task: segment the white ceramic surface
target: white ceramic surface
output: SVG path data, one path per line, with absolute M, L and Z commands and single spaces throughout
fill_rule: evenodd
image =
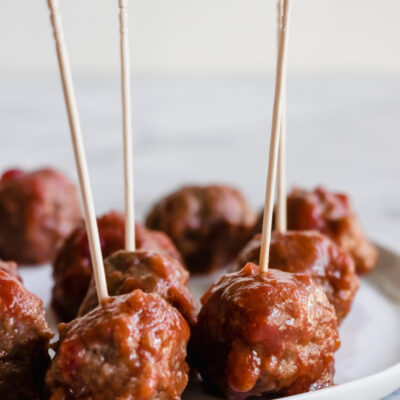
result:
M 363 279 L 350 313 L 340 328 L 342 344 L 336 358 L 336 374 L 335 381 L 338 386 L 316 392 L 290 397 L 296 399 L 334 400 L 339 398 L 357 400 L 374 400 L 379 399 L 391 393 L 400 386 L 400 290 L 400 256 L 380 246 L 378 265 L 373 273 Z M 22 268 L 21 272 L 24 282 L 28 289 L 43 298 L 50 325 L 55 329 L 55 319 L 49 305 L 52 283 L 50 266 L 31 268 Z M 190 281 L 191 290 L 198 299 L 218 276 L 214 276 L 207 278 L 195 278 Z M 200 386 L 195 384 L 188 388 L 184 396 L 185 400 L 210 400 L 213 398 L 203 393 Z

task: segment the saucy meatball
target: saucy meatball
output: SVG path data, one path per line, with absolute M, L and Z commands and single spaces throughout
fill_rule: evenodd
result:
M 57 252 L 53 266 L 53 272 L 54 284 L 52 294 L 52 305 L 62 321 L 68 321 L 75 318 L 88 289 L 92 275 L 92 266 L 88 239 L 84 221 L 69 235 Z M 102 250 L 102 254 L 104 258 L 125 247 L 125 220 L 124 215 L 115 211 L 104 215 L 97 220 Z M 135 230 L 136 248 L 154 250 L 181 260 L 180 255 L 171 241 L 164 233 L 149 230 L 140 224 L 136 224 Z
M 181 253 L 190 271 L 196 273 L 207 273 L 225 266 L 234 260 L 240 250 L 248 239 L 255 217 L 242 194 L 238 190 L 225 186 L 186 186 L 171 194 L 159 201 L 148 214 L 146 224 L 149 228 L 156 229 L 166 232 L 171 238 Z
M 75 399 L 108 400 L 112 399 L 127 400 L 151 400 L 155 399 L 178 400 L 188 381 L 188 367 L 185 361 L 187 344 L 190 333 L 187 323 L 177 310 L 156 294 L 147 294 L 138 289 L 126 295 L 112 297 L 86 315 L 69 323 L 59 325 L 60 339 L 57 346 L 56 353 L 46 377 L 46 383 L 51 400 L 71 400 Z
M 0 181 L 0 258 L 15 260 L 18 264 L 33 265 L 49 262 L 53 258 L 57 244 L 69 234 L 81 218 L 80 205 L 76 186 L 62 174 L 52 169 L 43 169 L 29 173 L 18 170 L 10 170 L 4 173 Z
M 318 283 L 322 286 L 329 300 L 335 308 L 339 323 L 348 313 L 359 285 L 359 279 L 355 271 L 353 259 L 326 236 L 319 232 L 311 231 L 289 231 L 284 233 L 272 232 L 269 259 L 269 267 L 292 273 L 307 273 Z M 245 247 L 239 255 L 236 267 L 236 271 L 247 262 L 258 263 L 260 255 L 261 241 L 261 235 L 257 234 Z
M 251 397 L 271 398 L 292 395 L 322 388 L 332 384 L 334 369 L 334 352 L 339 348 L 340 342 L 337 329 L 336 314 L 321 287 L 308 274 L 294 274 L 272 269 L 266 274 L 261 273 L 257 265 L 249 263 L 240 271 L 223 276 L 202 298 L 202 308 L 192 335 L 191 350 L 194 363 L 201 374 L 206 386 L 219 390 L 229 399 L 243 399 Z
M 10 400 L 39 400 L 41 393 L 45 372 L 49 362 L 48 347 L 52 334 L 46 323 L 41 299 L 29 292 L 15 276 L 0 270 L 0 392 L 0 398 Z
M 142 250 L 134 252 L 119 251 L 107 258 L 104 262 L 108 290 L 110 295 L 114 296 L 128 293 L 136 289 L 140 289 L 147 293 L 157 293 L 172 305 L 176 307 L 191 325 L 195 323 L 197 315 L 197 306 L 188 288 L 189 273 L 177 260 L 166 255 L 162 255 L 151 251 Z M 98 305 L 98 299 L 94 279 L 92 278 L 91 284 L 79 311 L 79 315 L 84 315 Z
M 8 273 L 8 274 L 22 282 L 22 280 L 18 273 L 17 266 L 18 265 L 14 262 L 7 262 L 0 260 L 0 271 L 2 271 Z
M 321 187 L 317 187 L 314 191 L 308 191 L 298 188 L 294 188 L 288 196 L 287 200 L 288 220 L 288 229 L 298 230 L 313 229 L 320 231 L 328 236 L 344 250 L 352 256 L 355 262 L 357 274 L 366 274 L 374 268 L 377 258 L 377 252 L 374 246 L 368 241 L 363 232 L 360 223 L 351 206 L 349 196 L 339 193 L 332 193 Z

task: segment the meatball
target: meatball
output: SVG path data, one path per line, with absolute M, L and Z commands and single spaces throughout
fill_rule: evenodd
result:
M 217 388 L 229 399 L 242 399 L 254 397 L 272 398 L 291 395 L 322 388 L 332 384 L 334 369 L 334 352 L 339 348 L 340 342 L 337 329 L 336 314 L 321 287 L 308 274 L 294 274 L 272 269 L 266 274 L 261 273 L 257 265 L 248 263 L 241 271 L 223 276 L 202 298 L 202 308 L 192 335 L 191 348 L 194 364 L 198 369 L 206 385 L 210 388 Z
M 273 232 L 271 237 L 269 267 L 292 273 L 307 273 L 321 285 L 325 292 L 329 301 L 334 305 L 339 323 L 348 313 L 359 285 L 359 279 L 356 274 L 353 259 L 326 236 L 319 232 L 311 231 L 290 231 L 283 233 Z M 236 271 L 247 262 L 258 263 L 260 255 L 261 241 L 261 236 L 259 233 L 247 244 L 238 257 Z
M 88 289 L 92 275 L 92 267 L 88 239 L 85 226 L 83 221 L 67 238 L 57 252 L 53 266 L 53 277 L 55 282 L 52 293 L 52 305 L 61 320 L 68 321 L 75 318 Z M 105 258 L 125 247 L 125 220 L 124 215 L 118 212 L 113 211 L 97 219 L 103 257 Z M 163 233 L 149 230 L 140 224 L 136 224 L 136 248 L 155 250 L 181 260 L 180 255 L 169 238 Z
M 162 255 L 151 251 L 143 250 L 134 252 L 120 251 L 112 255 L 105 260 L 104 264 L 109 294 L 113 296 L 129 293 L 135 289 L 140 289 L 147 293 L 157 293 L 168 302 L 172 305 L 176 307 L 191 325 L 195 323 L 197 315 L 197 306 L 188 288 L 189 273 L 177 260 L 166 255 Z M 91 284 L 79 311 L 80 316 L 84 315 L 98 305 L 98 299 L 94 279 L 92 278 Z
M 240 250 L 248 239 L 255 217 L 242 194 L 238 190 L 225 186 L 186 186 L 171 194 L 159 201 L 150 212 L 147 217 L 146 224 L 149 228 L 156 229 L 166 232 L 171 238 L 181 253 L 190 271 L 196 273 L 207 273 L 225 266 L 234 260 Z
M 287 199 L 288 219 L 288 228 L 295 230 L 314 229 L 320 231 L 328 236 L 344 250 L 352 256 L 355 262 L 357 274 L 366 274 L 374 268 L 377 258 L 377 252 L 375 248 L 366 238 L 361 228 L 359 221 L 354 212 L 351 206 L 349 197 L 344 194 L 328 192 L 327 190 L 321 187 L 317 187 L 314 191 L 308 191 L 296 188 L 292 190 Z
M 187 344 L 190 333 L 187 323 L 177 310 L 156 294 L 147 294 L 138 289 L 126 295 L 110 298 L 103 304 L 81 318 L 76 319 L 68 324 L 59 324 L 60 337 L 55 356 L 46 377 L 46 384 L 51 400 L 70 400 L 77 399 L 108 400 L 113 399 L 128 400 L 179 399 L 188 381 L 188 367 L 185 361 Z
M 6 273 L 2 268 L 0 275 L 0 398 L 10 400 L 35 400 L 39 399 L 43 384 L 45 372 L 49 362 L 48 347 L 52 334 L 46 323 L 41 299 L 30 293 L 14 275 Z
M 43 169 L 28 173 L 17 170 L 11 170 L 4 173 L 0 181 L 0 257 L 4 259 L 11 259 L 20 264 L 31 265 L 42 264 L 52 260 L 58 243 L 68 235 L 81 218 L 80 205 L 76 186 L 62 174 L 52 169 Z
M 0 271 L 1 271 L 5 272 L 22 282 L 22 280 L 18 273 L 17 266 L 18 265 L 14 262 L 7 262 L 0 260 Z

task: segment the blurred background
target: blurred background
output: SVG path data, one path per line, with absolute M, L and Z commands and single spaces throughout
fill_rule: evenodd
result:
M 134 125 L 136 197 L 140 218 L 158 197 L 184 183 L 203 182 L 228 182 L 243 189 L 256 210 L 262 205 L 265 188 L 266 166 L 272 107 L 276 50 L 276 0 L 155 0 L 129 1 L 131 51 L 133 78 L 132 88 Z M 312 187 L 318 184 L 349 193 L 369 235 L 378 241 L 399 250 L 400 204 L 400 133 L 400 54 L 398 47 L 400 36 L 400 2 L 396 0 L 294 0 L 289 55 L 288 90 L 288 184 Z M 74 176 L 75 172 L 46 1 L 19 0 L 0 0 L 0 169 L 19 164 L 31 168 L 41 165 L 54 165 Z M 95 198 L 98 213 L 122 206 L 121 111 L 117 1 L 83 0 L 59 0 L 76 87 Z
M 276 0 L 148 0 L 144 1 L 130 0 L 129 7 L 133 61 L 133 71 L 137 74 L 177 74 L 238 75 L 261 74 L 273 71 L 275 63 Z M 396 0 L 294 0 L 290 50 L 290 71 L 295 73 L 314 72 L 356 72 L 397 73 L 400 69 L 400 54 L 398 50 L 400 30 L 399 23 L 400 3 Z M 67 41 L 74 71 L 80 73 L 119 73 L 117 37 L 116 1 L 94 0 L 60 0 L 60 7 L 63 15 Z M 0 0 L 0 33 L 1 71 L 24 71 L 50 72 L 56 68 L 47 10 L 46 1 L 19 0 Z

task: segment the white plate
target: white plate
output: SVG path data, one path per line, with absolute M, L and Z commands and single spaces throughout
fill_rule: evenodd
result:
M 346 400 L 375 400 L 383 397 L 400 387 L 400 256 L 383 247 L 379 247 L 379 257 L 378 264 L 373 273 L 363 279 L 358 293 L 354 302 L 352 310 L 341 326 L 340 331 L 342 345 L 336 356 L 336 375 L 335 380 L 336 386 L 318 391 L 290 397 L 292 399 L 335 400 L 339 399 Z M 26 287 L 43 299 L 50 325 L 54 329 L 56 325 L 54 315 L 51 311 L 49 305 L 52 283 L 50 266 L 20 269 Z M 217 276 L 193 279 L 190 284 L 192 290 L 197 299 L 205 291 Z M 199 384 L 193 384 L 185 391 L 184 398 L 194 400 L 210 400 L 214 397 L 204 395 Z

